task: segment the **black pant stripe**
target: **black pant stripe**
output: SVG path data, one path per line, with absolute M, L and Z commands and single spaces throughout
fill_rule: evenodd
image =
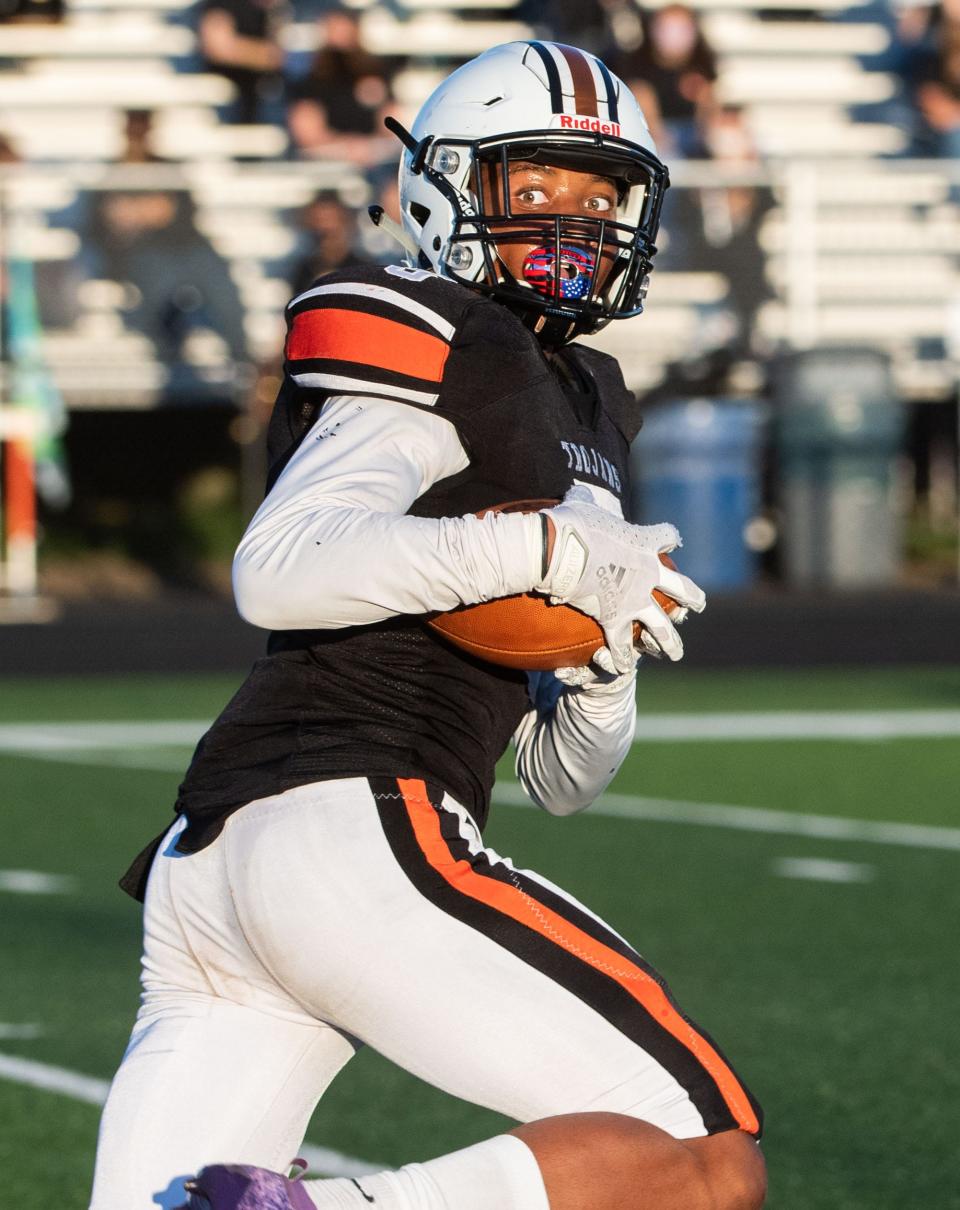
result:
M 670 1033 L 617 981 L 546 936 L 517 921 L 492 906 L 456 890 L 428 860 L 419 845 L 399 787 L 395 779 L 370 778 L 383 831 L 398 863 L 413 885 L 439 909 L 480 932 L 579 998 L 664 1067 L 684 1088 L 703 1119 L 706 1131 L 711 1134 L 739 1127 L 737 1121 L 711 1075 L 688 1047 Z M 441 815 L 441 831 L 453 857 L 468 861 L 478 875 L 512 883 L 535 900 L 578 927 L 589 924 L 584 930 L 664 985 L 662 978 L 630 949 L 592 918 L 530 878 L 516 882 L 517 875 L 503 866 L 493 865 L 483 853 L 473 858 L 457 827 L 457 815 L 436 806 Z M 747 1089 L 743 1088 L 761 1123 L 761 1110 Z M 713 1045 L 707 1035 L 684 1016 L 695 1032 Z M 431 793 L 430 802 L 438 804 L 441 796 Z

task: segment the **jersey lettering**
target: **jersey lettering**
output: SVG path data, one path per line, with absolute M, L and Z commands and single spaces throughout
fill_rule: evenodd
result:
M 609 459 L 591 447 L 573 442 L 561 441 L 560 444 L 567 457 L 567 467 L 579 473 L 591 474 L 600 479 L 618 492 L 621 490 L 621 481 L 617 469 Z

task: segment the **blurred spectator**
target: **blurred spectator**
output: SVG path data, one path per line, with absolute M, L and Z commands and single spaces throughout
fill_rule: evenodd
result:
M 598 53 L 604 48 L 606 37 L 606 13 L 613 5 L 613 0 L 524 0 L 516 15 L 518 19 L 543 28 L 551 39 Z
M 123 117 L 124 125 L 123 130 L 124 144 L 119 156 L 119 162 L 127 164 L 144 163 L 158 163 L 165 162 L 163 157 L 155 152 L 153 143 L 154 137 L 154 118 L 153 111 L 145 109 L 131 109 L 125 111 Z
M 173 223 L 177 215 L 178 199 L 175 191 L 145 187 L 137 190 L 96 192 L 91 195 L 92 217 L 92 234 L 99 239 L 105 264 L 111 262 L 114 258 L 123 259 L 128 241 L 136 242 L 137 238 L 147 232 L 163 230 Z M 123 145 L 116 162 L 123 165 L 160 164 L 166 162 L 153 149 L 153 111 L 136 109 L 125 111 L 123 118 Z M 104 276 L 120 278 L 109 272 Z M 115 246 L 111 242 L 111 236 L 117 240 Z
M 390 69 L 385 61 L 371 54 L 362 46 L 358 17 L 347 9 L 334 8 L 319 18 L 319 48 L 306 74 L 289 83 L 288 126 L 296 153 L 302 157 L 338 159 L 365 166 L 394 154 L 395 142 L 382 136 L 382 116 L 391 99 Z
M 4 0 L 0 5 L 0 23 L 34 23 L 38 24 L 57 23 L 63 20 L 65 9 L 65 0 Z
M 300 224 L 308 245 L 307 250 L 294 265 L 290 277 L 290 284 L 294 297 L 308 289 L 319 278 L 326 274 L 348 266 L 370 264 L 369 259 L 355 251 L 357 235 L 357 216 L 354 210 L 346 205 L 334 189 L 319 192 L 304 208 L 300 217 Z
M 641 16 L 642 40 L 636 48 L 612 52 L 610 66 L 631 88 L 644 111 L 661 155 L 682 157 L 697 154 L 698 122 L 714 103 L 714 83 L 717 77 L 716 56 L 700 26 L 696 13 L 684 4 L 670 4 Z
M 727 280 L 728 292 L 723 305 L 735 321 L 724 347 L 729 356 L 742 357 L 750 352 L 757 310 L 774 295 L 765 275 L 765 257 L 759 239 L 761 224 L 775 203 L 769 187 L 750 184 L 719 183 L 715 186 L 695 188 L 673 188 L 668 192 L 664 215 L 664 228 L 669 240 L 661 258 L 658 254 L 658 266 L 669 269 L 719 273 Z M 704 117 L 700 136 L 706 158 L 710 158 L 721 172 L 754 167 L 758 161 L 756 147 L 740 107 L 731 105 L 714 108 Z
M 198 27 L 199 46 L 206 70 L 222 75 L 234 85 L 237 91 L 236 99 L 223 115 L 227 120 L 242 124 L 254 123 L 262 119 L 262 107 L 272 93 L 279 94 L 284 54 L 277 40 L 278 0 L 203 0 Z
M 918 117 L 915 153 L 960 160 L 960 0 L 944 0 L 943 4 L 931 12 L 927 36 L 919 41 L 908 61 L 908 82 L 917 107 Z
M 909 48 L 915 46 L 924 40 L 929 32 L 932 16 L 932 6 L 924 0 L 892 0 L 892 13 L 888 15 L 886 24 L 894 30 L 894 41 L 898 48 Z
M 173 365 L 187 360 L 190 335 L 204 329 L 216 333 L 225 345 L 228 358 L 245 361 L 244 312 L 237 289 L 223 260 L 195 224 L 195 208 L 189 191 L 164 184 L 159 188 L 146 177 L 140 186 L 92 192 L 89 201 L 89 216 L 82 232 L 85 266 L 89 277 L 110 279 L 128 286 L 130 304 L 124 311 L 124 320 L 151 338 L 161 361 Z M 125 144 L 118 163 L 128 165 L 163 164 L 163 159 L 152 150 L 153 114 L 147 110 L 128 111 L 125 123 Z M 173 175 L 177 168 L 170 164 L 165 171 Z

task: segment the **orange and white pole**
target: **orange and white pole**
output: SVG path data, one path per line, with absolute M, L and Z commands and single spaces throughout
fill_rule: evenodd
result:
M 11 596 L 35 596 L 37 591 L 37 520 L 34 448 L 33 444 L 36 424 L 34 414 L 18 408 L 0 409 L 0 447 L 3 467 L 2 550 L 3 581 L 0 585 Z

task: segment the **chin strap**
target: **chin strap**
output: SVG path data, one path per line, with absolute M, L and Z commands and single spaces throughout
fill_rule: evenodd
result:
M 399 243 L 412 259 L 419 263 L 420 250 L 410 236 L 401 226 L 388 216 L 382 206 L 375 204 L 368 207 L 368 214 L 374 224 Z

